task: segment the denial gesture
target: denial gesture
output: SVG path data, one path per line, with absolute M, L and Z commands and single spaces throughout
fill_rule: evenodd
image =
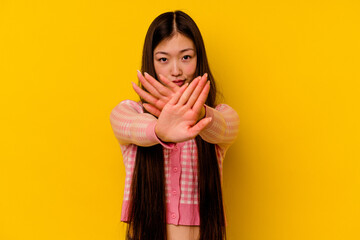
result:
M 143 104 L 145 109 L 152 114 L 158 117 L 157 126 L 156 124 L 155 132 L 160 139 L 165 142 L 182 142 L 196 137 L 210 122 L 211 118 L 202 119 L 205 112 L 203 107 L 207 98 L 210 88 L 210 83 L 207 79 L 207 73 L 200 77 L 195 78 L 190 84 L 186 83 L 180 87 L 165 78 L 166 77 L 161 76 L 162 84 L 145 72 L 145 77 L 138 71 L 138 77 L 143 86 L 148 90 L 148 93 L 133 83 L 133 88 L 139 95 L 141 97 L 148 102 Z

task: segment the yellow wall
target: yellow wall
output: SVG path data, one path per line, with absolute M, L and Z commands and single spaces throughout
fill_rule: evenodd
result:
M 110 127 L 109 115 L 113 107 L 125 98 L 137 99 L 131 87 L 131 81 L 136 81 L 136 70 L 140 68 L 141 50 L 146 31 L 151 21 L 163 11 L 180 9 L 190 14 L 198 24 L 203 34 L 211 66 L 227 102 L 237 110 L 241 118 L 240 133 L 237 141 L 228 152 L 224 167 L 224 192 L 228 222 L 228 239 L 233 240 L 321 240 L 360 240 L 359 88 L 360 41 L 359 24 L 360 3 L 354 0 L 322 1 L 202 1 L 185 0 L 181 1 L 69 1 L 15 1 L 1 0 L 0 5 L 0 135 L 0 240 L 7 240 L 108 240 L 123 239 L 125 226 L 120 221 L 124 174 L 120 149 Z

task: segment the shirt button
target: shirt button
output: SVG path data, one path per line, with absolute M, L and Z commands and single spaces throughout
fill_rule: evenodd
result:
M 174 213 L 172 213 L 171 216 L 174 220 L 176 218 L 176 214 Z
M 175 166 L 173 169 L 174 172 L 177 172 L 178 170 L 177 166 L 176 168 Z
M 172 193 L 175 195 L 176 195 L 177 191 L 176 193 L 176 189 L 175 191 L 174 189 Z

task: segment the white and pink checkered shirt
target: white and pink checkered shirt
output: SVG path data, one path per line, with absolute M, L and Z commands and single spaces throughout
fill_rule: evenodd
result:
M 199 208 L 198 203 L 197 156 L 197 147 L 194 139 L 179 143 L 170 144 L 166 144 L 157 138 L 154 130 L 157 120 L 152 114 L 144 113 L 142 103 L 129 100 L 125 100 L 118 104 L 112 111 L 110 117 L 111 126 L 120 145 L 125 166 L 126 176 L 121 218 L 122 221 L 128 221 L 129 199 L 131 183 L 136 158 L 137 146 L 150 146 L 158 144 L 163 145 L 166 186 L 166 199 L 167 223 L 177 225 L 200 225 Z M 212 121 L 199 135 L 206 141 L 215 144 L 216 152 L 219 163 L 220 173 L 222 173 L 222 162 L 229 147 L 235 140 L 238 132 L 239 120 L 238 113 L 226 104 L 220 104 L 213 108 L 206 106 L 206 117 L 212 117 Z

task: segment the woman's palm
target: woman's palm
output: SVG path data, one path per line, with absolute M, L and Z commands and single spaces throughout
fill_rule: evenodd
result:
M 196 137 L 200 132 L 203 129 L 211 122 L 211 118 L 204 118 L 197 123 L 202 108 L 206 100 L 210 87 L 209 83 L 206 83 L 206 77 L 194 80 L 188 87 L 185 85 L 179 90 L 163 108 L 159 116 L 155 131 L 157 135 L 162 141 L 169 142 L 182 142 Z

